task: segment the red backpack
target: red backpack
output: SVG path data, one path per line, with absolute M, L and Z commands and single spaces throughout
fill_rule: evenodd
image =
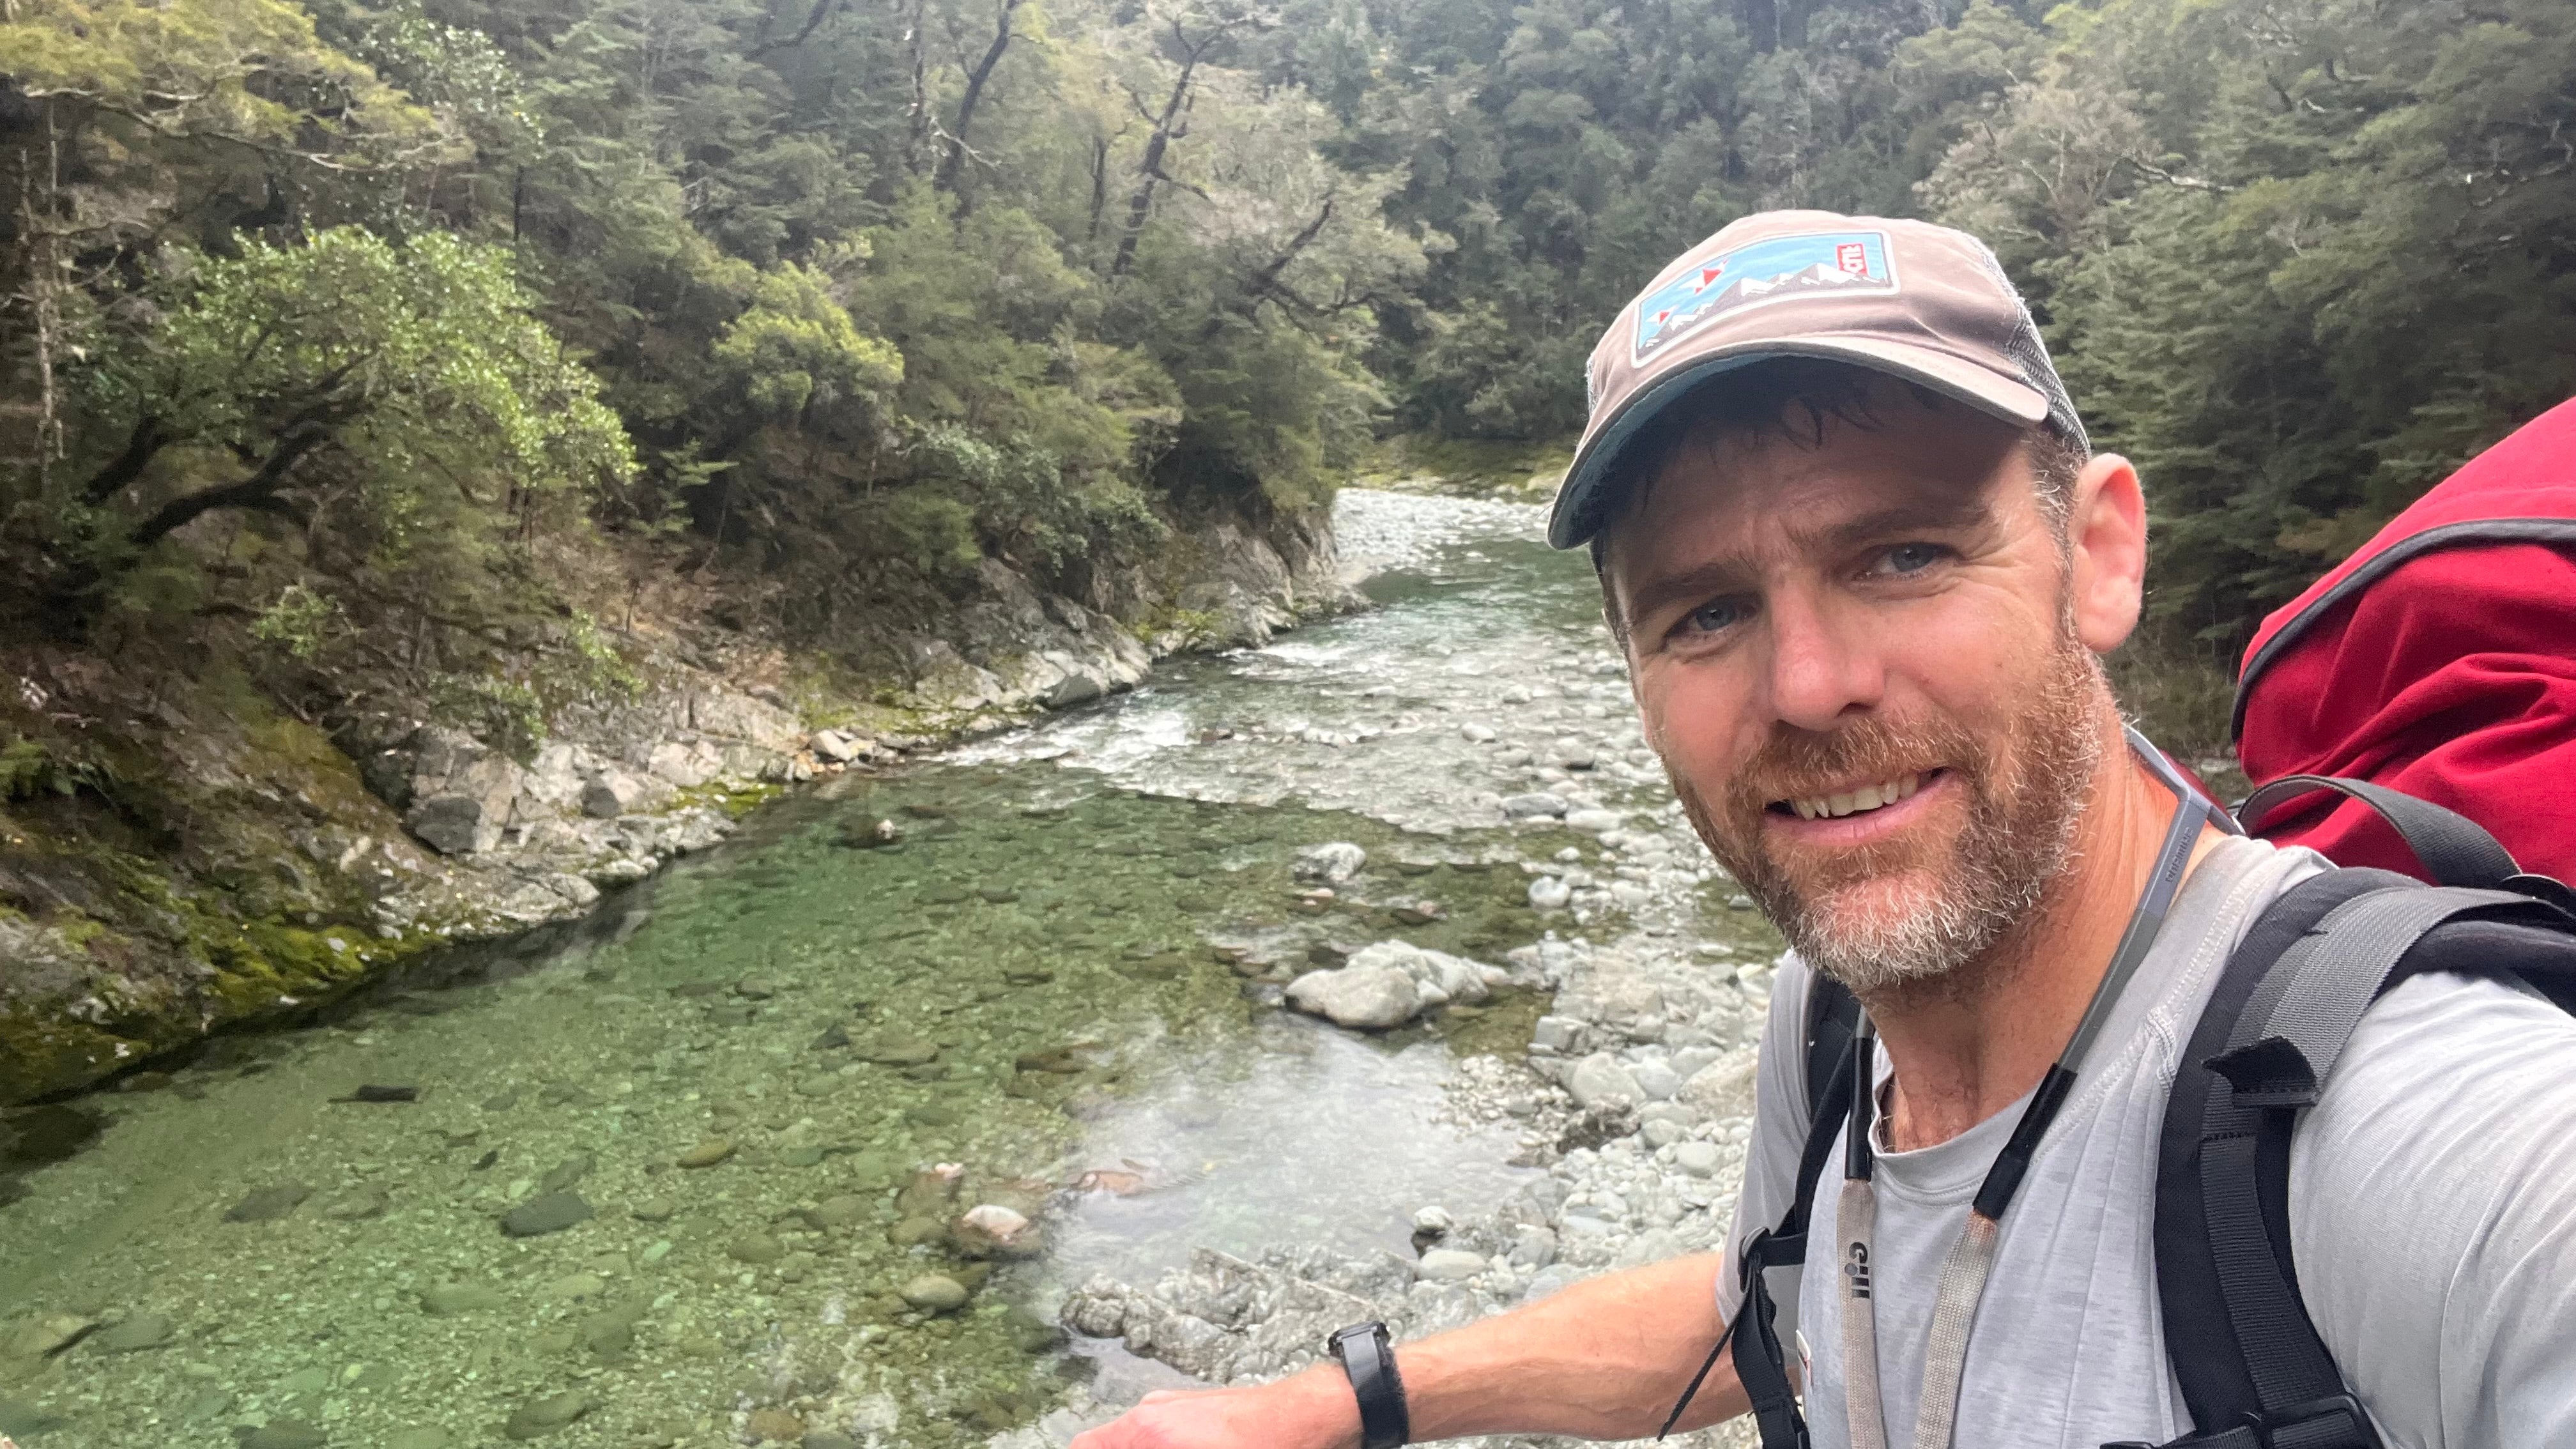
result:
M 2245 772 L 2258 787 L 2297 774 L 2366 780 L 2448 808 L 2486 827 L 2528 873 L 2576 880 L 2576 400 L 2550 410 L 2460 468 L 2294 601 L 2267 617 L 2246 653 L 2231 721 Z M 2311 846 L 2340 864 L 2425 874 L 2394 832 L 2364 802 L 2308 793 L 2246 824 L 2270 840 Z

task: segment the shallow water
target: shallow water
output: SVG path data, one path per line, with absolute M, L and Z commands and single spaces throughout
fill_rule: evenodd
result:
M 1278 1010 L 1278 982 L 1331 953 L 1393 936 L 1491 961 L 1555 928 L 1756 931 L 1686 893 L 1636 891 L 1542 920 L 1523 862 L 1603 861 L 1596 839 L 1549 820 L 1503 826 L 1497 798 L 1571 780 L 1656 855 L 1677 824 L 1606 659 L 1588 567 L 1537 545 L 1528 511 L 1361 495 L 1346 512 L 1347 546 L 1400 564 L 1371 583 L 1381 609 L 1289 634 L 1268 649 L 1175 664 L 1135 693 L 870 780 L 850 776 L 762 811 L 734 842 L 613 899 L 585 926 L 451 963 L 456 981 L 385 991 L 322 1028 L 219 1043 L 154 1089 L 76 1103 L 105 1128 L 0 1210 L 0 1431 L 32 1446 L 291 1445 L 718 1444 L 825 1429 L 884 1446 L 974 1443 L 1043 1413 L 1093 1361 L 1066 1352 L 1047 1321 L 1053 1297 L 1094 1270 L 1145 1279 L 1203 1245 L 1242 1251 L 1281 1241 L 1404 1253 L 1415 1206 L 1492 1199 L 1516 1181 L 1507 1132 L 1457 1126 L 1440 1105 L 1459 1052 L 1518 1049 L 1543 1002 L 1525 993 L 1421 1028 L 1365 1039 Z M 1025 1261 L 963 1258 L 943 1229 L 972 1204 L 999 1203 L 1043 1220 L 1043 1252 Z M 1363 845 L 1372 865 L 1328 903 L 1300 899 L 1295 852 L 1334 839 Z M 956 1311 L 916 1308 L 927 1273 L 972 1294 Z M 406 1101 L 349 1100 L 367 1087 L 412 1089 Z

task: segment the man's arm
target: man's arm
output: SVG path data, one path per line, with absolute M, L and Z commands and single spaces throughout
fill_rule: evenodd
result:
M 1619 1440 L 1652 1436 L 1716 1342 L 1723 1326 L 1713 1290 L 1721 1259 L 1704 1254 L 1586 1280 L 1531 1305 L 1397 1349 L 1415 1442 L 1508 1431 Z M 1338 1364 L 1326 1363 L 1266 1386 L 1150 1395 L 1127 1415 L 1074 1439 L 1072 1449 L 1356 1449 L 1361 1440 L 1356 1400 Z M 1749 1407 L 1729 1359 L 1720 1358 L 1677 1427 L 1696 1428 L 1742 1413 Z

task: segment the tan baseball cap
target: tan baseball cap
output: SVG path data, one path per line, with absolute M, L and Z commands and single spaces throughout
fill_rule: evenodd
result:
M 2077 447 L 2087 447 L 2084 431 L 2021 297 L 1987 247 L 1965 232 L 1913 220 L 1847 216 L 1822 211 L 1773 211 L 1735 221 L 1675 259 L 1618 315 L 1591 355 L 1587 373 L 1588 425 L 1559 491 L 1549 523 L 1549 542 L 1560 549 L 1581 546 L 1598 534 L 1616 494 L 1618 456 L 1652 418 L 1711 378 L 1754 363 L 1793 356 L 1845 361 L 1923 385 L 2018 425 L 2047 425 Z

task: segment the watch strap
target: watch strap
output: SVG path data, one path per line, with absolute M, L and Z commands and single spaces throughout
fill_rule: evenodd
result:
M 1389 1331 L 1383 1322 L 1370 1322 L 1339 1329 L 1328 1338 L 1327 1349 L 1338 1358 L 1357 1398 L 1362 1431 L 1362 1449 L 1395 1449 L 1410 1442 L 1409 1414 Z

